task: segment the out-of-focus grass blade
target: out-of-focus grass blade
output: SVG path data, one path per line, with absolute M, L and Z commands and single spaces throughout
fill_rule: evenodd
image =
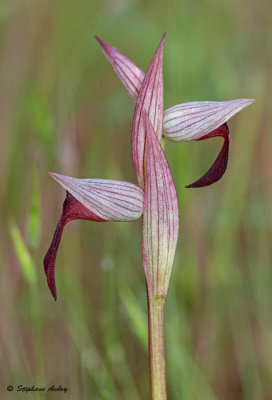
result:
M 115 261 L 117 257 L 117 264 L 122 266 L 122 257 L 118 256 L 118 247 L 109 239 L 112 237 L 110 232 L 107 232 L 104 237 L 104 258 L 102 261 L 101 266 L 103 269 L 103 284 L 102 288 L 103 314 L 101 315 L 101 319 L 103 335 L 103 342 L 106 352 L 106 357 L 111 368 L 115 370 L 113 375 L 114 381 L 114 385 L 113 387 L 115 395 L 113 398 L 121 398 L 133 400 L 139 400 L 140 398 L 136 382 L 126 356 L 125 346 L 121 339 L 116 320 L 114 316 L 116 311 L 117 299 L 115 262 L 111 255 L 115 253 Z
M 73 343 L 79 352 L 81 361 L 88 372 L 87 374 L 84 368 L 81 372 L 81 379 L 87 382 L 84 387 L 84 391 L 88 387 L 100 397 L 93 397 L 103 400 L 111 400 L 113 391 L 113 380 L 111 372 L 99 348 L 96 347 L 95 340 L 86 327 L 93 324 L 94 311 L 88 303 L 84 300 L 84 291 L 76 272 L 70 273 L 64 270 L 61 276 L 64 292 L 62 295 L 67 301 L 66 308 L 68 312 L 68 326 Z M 67 264 L 67 260 L 72 258 L 71 254 L 78 254 L 80 247 L 80 242 L 74 238 L 73 246 L 70 246 L 67 259 L 64 260 L 64 264 Z M 69 300 L 73 298 L 73 303 Z M 84 399 L 88 397 L 83 397 Z
M 53 120 L 50 108 L 48 103 L 44 95 L 38 91 L 34 89 L 32 93 L 31 102 L 30 104 L 32 116 L 32 121 L 34 125 L 36 131 L 42 143 L 47 146 L 48 150 L 52 150 L 51 148 L 53 141 L 53 135 L 54 127 Z
M 123 286 L 119 291 L 119 293 L 134 330 L 137 337 L 146 350 L 148 344 L 147 315 L 140 306 L 139 303 L 132 292 L 128 286 Z
M 184 312 L 184 305 L 179 303 L 180 284 L 174 282 L 166 304 L 165 327 L 165 332 L 167 379 L 169 382 L 168 392 L 169 390 L 169 397 L 176 400 L 180 399 L 199 400 L 218 400 L 217 396 L 215 395 L 206 375 L 194 354 L 190 344 L 191 330 L 190 322 Z M 179 258 L 176 263 L 179 265 Z
M 16 224 L 12 220 L 9 223 L 9 230 L 12 240 L 15 252 L 19 261 L 23 275 L 29 284 L 34 285 L 37 281 L 35 266 L 30 253 Z
M 29 241 L 32 248 L 36 248 L 39 240 L 40 230 L 40 190 L 39 183 L 36 170 L 34 172 L 33 177 L 31 202 L 29 215 L 28 226 Z

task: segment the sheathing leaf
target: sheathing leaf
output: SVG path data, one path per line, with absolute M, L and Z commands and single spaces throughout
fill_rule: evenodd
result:
M 145 181 L 143 223 L 143 263 L 147 281 L 148 291 L 150 296 L 166 296 L 175 254 L 179 226 L 178 205 L 175 187 L 169 166 L 159 141 L 155 133 L 148 117 L 145 117 L 146 141 L 146 158 L 145 169 L 146 177 Z

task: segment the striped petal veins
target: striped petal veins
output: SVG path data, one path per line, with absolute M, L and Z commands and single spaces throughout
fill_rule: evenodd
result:
M 133 161 L 138 180 L 140 186 L 144 188 L 144 162 L 145 140 L 145 131 L 143 113 L 147 113 L 159 141 L 161 140 L 162 133 L 163 113 L 163 51 L 165 40 L 165 35 L 164 35 L 150 64 L 141 87 L 137 101 L 133 120 L 132 135 L 132 153 Z
M 160 296 L 165 297 L 167 294 L 177 242 L 179 225 L 178 206 L 175 187 L 169 166 L 161 146 L 150 122 L 149 118 L 145 115 L 146 139 L 146 158 L 145 169 L 146 173 L 144 197 L 143 228 L 143 262 L 148 288 L 149 296 Z
M 98 37 L 96 35 L 95 37 L 101 46 L 101 47 L 105 55 L 110 62 L 117 75 L 127 90 L 130 96 L 136 104 L 137 99 L 142 83 L 144 79 L 144 72 L 125 56 L 116 49 Z
M 219 127 L 229 120 L 234 115 L 256 100 L 249 99 L 237 99 L 235 100 L 219 102 L 213 101 L 207 101 L 183 103 L 172 107 L 166 110 L 164 114 L 164 121 L 163 126 L 165 135 L 169 140 L 178 142 L 185 141 L 197 140 Z
M 89 220 L 98 222 L 115 221 L 131 221 L 140 217 L 143 212 L 143 191 L 138 187 L 132 183 L 112 180 L 92 179 L 79 179 L 52 173 L 50 175 L 66 189 L 66 198 L 63 205 L 63 211 L 60 219 L 57 225 L 52 242 L 44 258 L 44 267 L 47 278 L 48 285 L 52 294 L 55 299 L 57 298 L 55 280 L 55 262 L 62 234 L 64 227 L 69 221 L 77 219 Z

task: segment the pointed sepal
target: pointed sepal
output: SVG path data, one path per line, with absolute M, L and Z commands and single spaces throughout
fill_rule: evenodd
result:
M 101 46 L 101 47 L 105 55 L 108 59 L 117 75 L 127 90 L 130 96 L 136 104 L 137 99 L 142 83 L 144 79 L 144 72 L 134 63 L 125 56 L 118 50 L 107 43 L 103 40 L 96 36 L 95 37 Z
M 161 140 L 162 133 L 163 113 L 163 52 L 166 35 L 164 35 L 161 41 L 149 66 L 139 93 L 135 109 L 132 131 L 132 153 L 133 161 L 138 180 L 140 186 L 144 188 L 144 163 L 145 141 L 145 127 L 143 113 L 145 112 L 149 118 L 159 141 Z
M 50 175 L 66 189 L 66 198 L 63 205 L 63 211 L 54 234 L 52 242 L 44 258 L 44 268 L 47 278 L 48 285 L 53 296 L 56 301 L 56 289 L 54 273 L 55 273 L 55 262 L 60 242 L 64 227 L 69 221 L 79 219 L 99 222 L 114 221 L 129 221 L 137 219 L 142 215 L 143 209 L 143 191 L 135 185 L 128 182 L 110 180 L 90 179 L 78 179 L 51 173 Z
M 63 187 L 77 199 L 82 204 L 88 209 L 94 213 L 100 218 L 106 221 L 130 221 L 138 219 L 142 215 L 143 209 L 143 192 L 141 188 L 129 182 L 103 179 L 80 179 L 53 173 L 49 174 Z
M 171 272 L 175 254 L 179 226 L 178 205 L 175 187 L 169 166 L 159 141 L 155 133 L 148 117 L 145 117 L 146 141 L 146 156 L 145 171 L 146 175 L 145 182 L 144 201 L 143 224 L 143 262 L 148 288 L 149 296 L 160 296 L 165 297 L 167 294 Z
M 254 99 L 238 99 L 234 100 L 221 102 L 209 101 L 183 103 L 167 109 L 164 113 L 164 118 L 163 127 L 165 136 L 170 140 L 179 142 L 184 141 L 197 140 L 206 135 L 210 132 L 218 128 L 230 119 L 234 115 L 255 101 Z

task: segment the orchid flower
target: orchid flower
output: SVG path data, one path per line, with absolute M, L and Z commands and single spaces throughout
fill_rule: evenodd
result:
M 222 148 L 217 158 L 210 169 L 199 179 L 192 184 L 185 186 L 190 188 L 207 186 L 212 184 L 219 180 L 224 174 L 226 170 L 230 145 L 230 141 L 229 130 L 226 123 L 231 117 L 256 100 L 252 99 L 237 99 L 229 101 L 203 101 L 183 103 L 172 107 L 164 111 L 163 116 L 163 129 L 165 138 L 177 142 L 196 140 L 202 140 L 214 137 L 221 136 L 224 140 Z M 133 62 L 131 61 L 118 50 L 96 36 L 95 37 L 100 44 L 104 53 L 110 62 L 117 75 L 127 90 L 131 98 L 136 102 L 145 76 L 144 72 Z M 161 132 L 157 133 L 155 125 L 154 128 L 160 141 Z
M 56 299 L 56 291 L 54 274 L 56 257 L 63 229 L 66 223 L 75 219 L 86 219 L 97 222 L 116 221 L 131 221 L 143 216 L 142 257 L 147 286 L 149 336 L 150 375 L 152 400 L 166 400 L 165 362 L 164 357 L 164 305 L 167 295 L 178 237 L 179 217 L 176 190 L 168 163 L 161 145 L 162 133 L 171 140 L 202 140 L 209 137 L 220 136 L 224 137 L 224 145 L 214 164 L 204 176 L 189 187 L 206 186 L 221 178 L 226 168 L 229 144 L 229 134 L 226 122 L 230 117 L 252 102 L 252 100 L 237 100 L 223 103 L 207 102 L 186 103 L 169 109 L 163 112 L 163 52 L 165 41 L 164 35 L 153 57 L 145 75 L 140 69 L 117 50 L 97 38 L 118 75 L 136 104 L 133 120 L 132 133 L 132 158 L 139 186 L 126 182 L 98 179 L 77 179 L 53 173 L 49 174 L 66 189 L 66 198 L 63 205 L 63 211 L 55 232 L 52 242 L 44 259 L 44 266 L 48 284 L 54 298 Z
M 66 198 L 63 205 L 63 211 L 59 221 L 51 244 L 44 259 L 44 267 L 47 278 L 48 285 L 55 300 L 57 299 L 55 280 L 55 262 L 64 226 L 71 220 L 80 219 L 99 222 L 116 221 L 130 221 L 138 219 L 143 214 L 143 193 L 142 189 L 132 183 L 112 180 L 96 179 L 78 179 L 53 173 L 49 174 L 62 186 L 66 189 Z

